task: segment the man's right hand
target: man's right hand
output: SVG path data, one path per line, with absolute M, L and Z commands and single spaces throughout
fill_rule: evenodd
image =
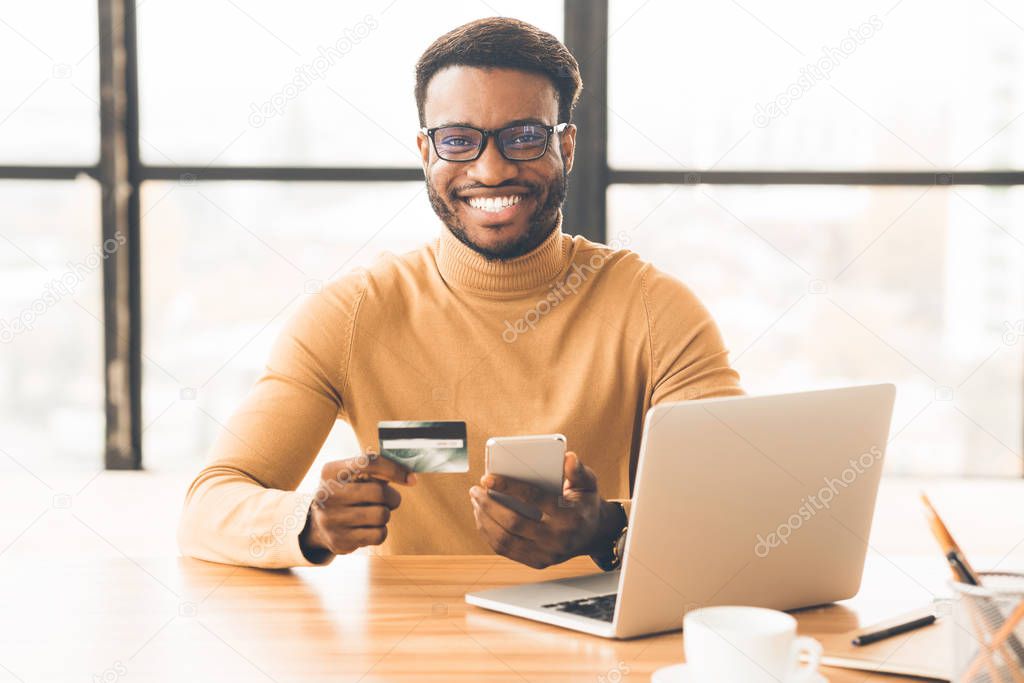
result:
M 415 485 L 416 475 L 397 463 L 374 453 L 369 453 L 360 457 L 330 462 L 322 467 L 320 484 L 316 496 L 311 504 L 306 524 L 299 537 L 300 548 L 310 562 L 321 562 L 331 555 L 347 554 L 362 546 L 382 544 L 387 535 L 387 526 L 391 512 L 399 506 L 402 497 L 390 483 Z

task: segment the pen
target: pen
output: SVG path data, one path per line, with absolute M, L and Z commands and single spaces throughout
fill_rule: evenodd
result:
M 951 551 L 947 553 L 946 557 L 954 573 L 961 582 L 971 585 L 980 585 L 977 577 L 969 570 L 962 557 L 957 551 Z
M 907 622 L 871 632 L 861 634 L 851 640 L 853 646 L 863 646 L 926 626 L 933 624 L 936 620 L 935 615 L 928 615 Z

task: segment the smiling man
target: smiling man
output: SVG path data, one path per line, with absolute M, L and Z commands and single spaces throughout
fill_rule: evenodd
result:
M 603 568 L 615 567 L 624 536 L 644 414 L 654 403 L 742 394 L 714 320 L 688 288 L 630 253 L 566 234 L 560 213 L 574 159 L 576 129 L 570 119 L 582 85 L 576 60 L 555 37 L 517 19 L 491 18 L 464 25 L 435 40 L 417 63 L 415 93 L 421 128 L 417 138 L 430 201 L 442 224 L 437 241 L 340 278 L 306 301 L 277 340 L 264 373 L 214 445 L 210 461 L 189 487 L 178 538 L 184 554 L 215 561 L 271 568 L 320 563 L 367 545 L 392 553 L 473 554 L 494 551 L 536 568 L 588 554 Z M 377 454 L 379 422 L 396 421 L 464 421 L 469 472 L 413 474 Z M 565 485 L 560 498 L 483 472 L 483 444 L 491 436 L 555 433 L 566 434 Z M 350 423 L 365 454 L 325 464 L 315 497 L 295 491 L 338 419 Z M 539 520 L 517 513 L 490 496 L 491 489 L 534 503 L 543 513 Z
M 451 64 L 443 42 L 428 52 L 420 62 L 417 95 L 422 123 L 434 122 L 431 128 L 423 127 L 418 141 L 423 160 L 431 206 L 456 238 L 486 258 L 507 260 L 532 252 L 550 235 L 558 222 L 574 151 L 575 127 L 568 124 L 569 110 L 562 115 L 558 94 L 550 76 L 514 69 Z M 571 106 L 577 95 L 577 82 L 572 79 L 562 85 Z M 469 111 L 476 123 L 467 120 Z

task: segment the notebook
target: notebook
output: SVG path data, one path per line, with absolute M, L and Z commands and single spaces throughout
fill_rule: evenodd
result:
M 932 625 L 864 646 L 853 646 L 851 641 L 856 635 L 912 620 L 931 612 L 924 610 L 916 610 L 876 624 L 841 633 L 818 635 L 814 636 L 823 644 L 824 651 L 821 661 L 822 665 L 874 672 L 920 677 L 937 681 L 951 681 L 954 667 L 952 648 L 953 635 L 951 631 L 952 621 L 949 617 L 941 617 Z

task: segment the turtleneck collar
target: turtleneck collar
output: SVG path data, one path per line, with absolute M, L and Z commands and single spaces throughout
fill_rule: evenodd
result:
M 506 294 L 527 291 L 551 282 L 569 264 L 572 240 L 561 232 L 561 212 L 559 212 L 556 226 L 548 237 L 533 251 L 510 260 L 489 260 L 462 243 L 447 227 L 443 226 L 437 245 L 437 263 L 440 273 L 445 280 L 455 286 L 487 293 Z

